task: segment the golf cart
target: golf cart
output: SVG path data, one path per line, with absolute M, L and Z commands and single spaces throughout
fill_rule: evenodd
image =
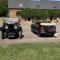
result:
M 2 34 L 1 38 L 3 39 L 6 38 L 12 38 L 19 37 L 21 40 L 22 36 L 22 29 L 21 25 L 18 21 L 17 19 L 9 18 L 7 18 L 5 22 L 4 22 L 1 30 Z
M 32 32 L 38 35 L 39 36 L 54 36 L 54 35 L 56 32 L 56 28 L 55 23 L 34 23 L 36 24 L 32 24 L 31 28 Z

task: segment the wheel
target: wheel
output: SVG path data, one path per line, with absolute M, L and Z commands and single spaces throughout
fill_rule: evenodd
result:
M 19 33 L 19 37 L 21 40 L 22 36 L 22 31 L 20 31 Z
M 4 39 L 4 35 L 2 31 L 0 31 L 0 39 Z
M 4 39 L 5 38 L 3 32 L 2 33 L 1 38 Z
M 0 39 L 2 39 L 2 31 L 0 31 Z

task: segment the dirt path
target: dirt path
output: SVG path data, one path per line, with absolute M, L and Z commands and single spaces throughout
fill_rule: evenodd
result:
M 22 39 L 33 39 L 37 38 L 37 35 L 33 34 L 31 31 L 31 22 L 32 21 L 28 22 L 29 21 L 22 23 L 23 31 L 24 38 Z
M 39 42 L 37 43 L 42 42 L 60 42 L 60 35 L 58 37 L 49 37 L 43 38 L 45 37 L 41 38 L 43 37 L 39 37 L 31 32 L 31 24 L 32 24 L 30 20 L 30 22 L 26 21 L 21 21 L 22 26 L 23 30 L 23 35 L 25 36 L 21 39 L 7 39 L 7 38 L 3 40 L 0 39 L 0 44 L 8 44 L 21 43 L 32 43 Z M 60 24 L 55 25 L 57 26 L 57 30 L 59 34 L 60 34 Z

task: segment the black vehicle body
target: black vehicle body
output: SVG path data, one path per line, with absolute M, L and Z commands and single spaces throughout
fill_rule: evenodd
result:
M 39 36 L 54 36 L 54 35 L 56 32 L 56 26 L 54 24 L 48 25 L 46 25 L 47 23 L 45 25 L 40 23 L 35 24 L 34 26 L 34 23 L 31 27 L 32 32 L 33 32 Z M 50 24 L 49 22 L 48 24 Z
M 17 37 L 22 38 L 22 29 L 21 25 L 17 22 L 5 22 L 5 24 L 4 22 L 1 30 L 2 32 L 2 39 L 7 38 L 13 38 Z

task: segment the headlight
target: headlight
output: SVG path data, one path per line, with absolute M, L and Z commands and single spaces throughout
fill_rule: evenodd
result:
M 14 29 L 17 29 L 17 26 L 14 26 Z
M 8 29 L 8 26 L 5 26 L 5 29 Z

